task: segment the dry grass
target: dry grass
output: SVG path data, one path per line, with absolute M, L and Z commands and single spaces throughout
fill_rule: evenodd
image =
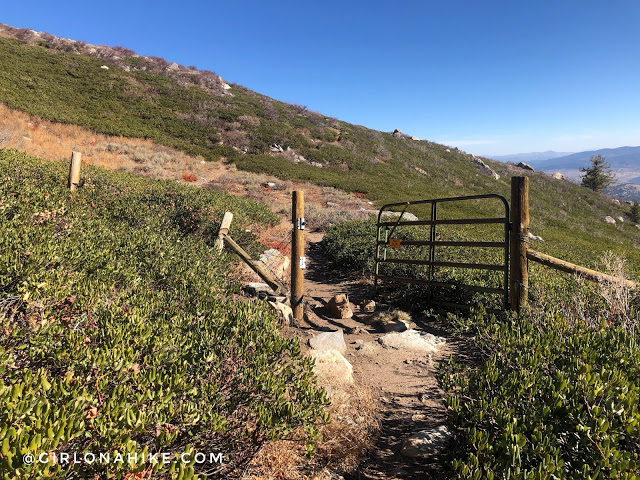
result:
M 630 332 L 634 332 L 640 319 L 638 312 L 633 312 L 631 306 L 633 295 L 633 289 L 626 284 L 625 279 L 628 278 L 628 273 L 625 259 L 610 252 L 606 252 L 602 259 L 602 266 L 603 270 L 615 279 L 611 282 L 599 283 L 599 293 L 608 305 L 609 322 L 617 320 Z
M 340 474 L 353 472 L 358 466 L 360 461 L 373 447 L 380 425 L 376 414 L 377 404 L 368 386 L 329 386 L 329 390 L 332 403 L 328 410 L 331 418 L 329 423 L 320 427 L 320 439 L 316 444 L 316 455 L 311 458 L 307 457 L 304 442 L 283 440 L 267 444 L 252 461 L 242 479 L 248 480 L 270 480 L 275 479 L 298 480 L 330 480 Z
M 192 157 L 178 151 L 155 144 L 149 140 L 110 136 L 95 133 L 77 126 L 50 122 L 9 108 L 0 103 L 0 147 L 17 149 L 32 155 L 55 161 L 68 161 L 72 151 L 81 151 L 83 163 L 155 178 L 179 181 L 224 191 L 258 201 L 267 205 L 273 210 L 281 214 L 287 224 L 290 213 L 290 191 L 295 190 L 304 190 L 308 212 L 307 216 L 309 229 L 323 231 L 332 223 L 364 216 L 363 210 L 375 208 L 361 195 L 355 196 L 339 190 L 310 184 L 284 181 L 268 175 L 239 171 L 232 165 L 222 162 L 208 162 L 200 157 Z M 248 116 L 240 118 L 243 123 L 253 124 L 260 119 Z M 269 182 L 276 185 L 269 188 Z

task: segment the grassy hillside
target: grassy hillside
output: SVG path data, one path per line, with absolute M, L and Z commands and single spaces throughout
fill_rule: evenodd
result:
M 276 222 L 273 214 L 261 205 L 229 195 L 87 167 L 83 169 L 83 187 L 71 195 L 66 187 L 67 168 L 64 164 L 45 162 L 14 151 L 0 150 L 0 478 L 93 478 L 94 474 L 131 478 L 149 467 L 149 463 L 25 465 L 22 454 L 58 451 L 103 453 L 222 452 L 224 465 L 155 464 L 153 472 L 184 471 L 184 479 L 204 470 L 216 471 L 222 476 L 240 466 L 264 440 L 285 436 L 300 428 L 312 434 L 316 420 L 322 415 L 323 393 L 316 388 L 309 361 L 301 358 L 299 342 L 280 337 L 276 317 L 263 302 L 244 302 L 231 299 L 239 285 L 228 275 L 233 257 L 213 254 L 211 245 L 224 210 L 236 211 L 232 235 L 249 248 L 255 242 L 245 227 Z
M 503 177 L 497 180 L 485 174 L 471 161 L 474 157 L 456 149 L 426 141 L 417 141 L 353 125 L 268 98 L 237 85 L 225 89 L 221 79 L 213 74 L 170 64 L 161 59 L 140 57 L 125 49 L 108 49 L 15 30 L 12 34 L 25 40 L 0 38 L 0 56 L 4 62 L 0 74 L 0 101 L 11 107 L 54 121 L 74 123 L 103 133 L 150 138 L 157 142 L 214 161 L 223 158 L 246 170 L 272 174 L 285 179 L 304 180 L 365 194 L 379 204 L 386 202 L 493 192 L 508 196 L 510 176 L 528 173 L 508 165 L 484 160 Z M 536 173 L 531 175 L 532 231 L 547 241 L 534 247 L 546 252 L 593 266 L 607 249 L 626 254 L 635 269 L 640 265 L 640 231 L 627 223 L 610 226 L 604 223 L 604 216 L 624 216 L 626 210 L 603 197 L 571 184 Z M 270 146 L 282 146 L 283 152 L 272 152 Z M 476 207 L 470 206 L 465 213 L 472 213 Z

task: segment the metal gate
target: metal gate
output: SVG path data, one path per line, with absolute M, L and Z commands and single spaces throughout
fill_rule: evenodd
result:
M 505 197 L 495 194 L 480 195 L 422 200 L 387 204 L 379 210 L 377 225 L 377 242 L 375 260 L 375 288 L 380 280 L 422 284 L 438 287 L 456 287 L 477 292 L 503 295 L 503 307 L 508 310 L 509 304 L 509 205 Z M 447 202 L 460 202 L 483 199 L 500 201 L 504 208 L 504 216 L 488 218 L 438 218 L 438 205 Z M 437 227 L 441 225 L 479 225 L 482 224 L 502 224 L 504 228 L 504 241 L 446 241 L 439 238 Z M 453 267 L 467 269 L 498 271 L 503 273 L 503 280 L 501 288 L 442 281 L 435 281 L 435 272 L 437 267 Z M 439 261 L 436 254 L 438 249 L 449 247 L 470 247 L 504 249 L 504 260 L 502 264 L 469 263 L 450 261 Z M 428 266 L 428 278 L 415 278 L 380 274 L 380 265 L 392 263 Z M 397 228 L 405 226 L 429 226 L 429 240 L 404 240 L 394 237 Z M 406 246 L 428 246 L 428 258 L 400 258 L 387 256 L 389 250 L 401 249 Z M 430 220 L 402 220 L 408 207 L 415 205 L 430 205 Z M 398 220 L 383 221 L 386 211 L 398 215 Z M 464 305 L 439 301 L 433 302 L 456 307 L 466 307 Z M 392 210 L 402 208 L 400 212 Z

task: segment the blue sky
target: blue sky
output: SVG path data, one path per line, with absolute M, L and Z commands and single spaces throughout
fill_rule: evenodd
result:
M 342 120 L 385 131 L 397 128 L 408 134 L 454 146 L 475 154 L 504 154 L 546 150 L 575 151 L 640 144 L 640 3 L 636 0 L 508 0 L 433 0 L 404 2 L 358 1 L 173 1 L 25 1 L 2 1 L 0 22 L 96 44 L 128 47 L 144 55 L 162 56 L 168 60 L 215 71 L 227 81 L 237 83 L 277 99 L 299 104 Z

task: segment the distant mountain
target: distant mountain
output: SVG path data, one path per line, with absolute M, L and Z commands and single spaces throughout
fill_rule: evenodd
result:
M 530 163 L 536 161 L 542 161 L 564 156 L 571 155 L 571 152 L 557 152 L 550 150 L 543 152 L 522 153 L 507 155 L 491 155 L 487 157 L 502 162 L 512 162 L 517 163 L 521 162 Z
M 538 170 L 542 170 L 549 173 L 559 171 L 565 175 L 574 178 L 579 178 L 581 175 L 579 168 L 590 166 L 590 158 L 596 155 L 602 155 L 611 166 L 612 172 L 616 175 L 618 183 L 637 183 L 640 175 L 640 146 L 632 147 L 627 146 L 618 148 L 610 148 L 576 153 L 551 159 L 541 160 L 531 160 L 529 163 Z

